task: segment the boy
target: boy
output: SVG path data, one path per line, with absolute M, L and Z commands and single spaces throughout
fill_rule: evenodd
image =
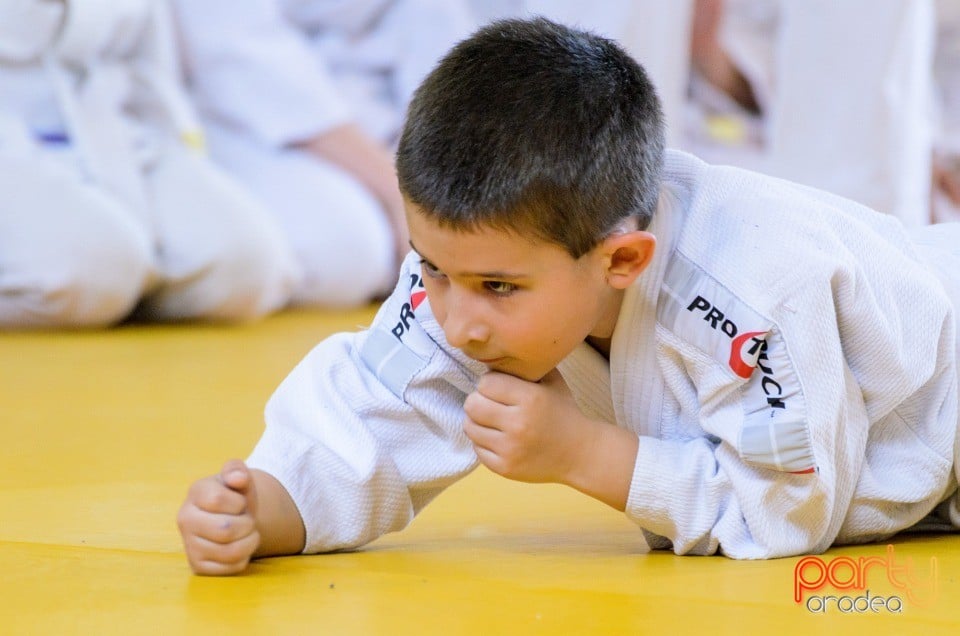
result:
M 335 335 L 315 348 L 281 385 L 266 407 L 266 431 L 246 464 L 235 459 L 192 487 L 178 519 L 191 568 L 201 574 L 241 572 L 251 557 L 353 548 L 406 525 L 432 498 L 479 463 L 510 479 L 565 483 L 619 509 L 636 521 L 654 548 L 672 548 L 677 554 L 724 554 L 736 558 L 767 558 L 823 551 L 833 543 L 874 541 L 914 525 L 937 508 L 942 519 L 957 521 L 953 464 L 957 411 L 955 319 L 942 279 L 958 297 L 960 256 L 934 246 L 915 248 L 898 221 L 826 193 L 665 151 L 658 99 L 641 68 L 609 40 L 540 20 L 495 22 L 455 47 L 422 84 L 411 105 L 396 159 L 413 248 L 396 287 L 367 332 Z M 946 225 L 924 238 L 955 246 L 960 232 Z

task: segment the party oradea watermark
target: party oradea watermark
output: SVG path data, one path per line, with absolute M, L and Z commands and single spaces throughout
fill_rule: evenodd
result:
M 885 555 L 852 557 L 843 555 L 831 557 L 808 556 L 800 559 L 794 569 L 794 601 L 813 614 L 839 613 L 844 614 L 901 614 L 909 609 L 929 607 L 936 602 L 938 594 L 938 562 L 936 557 L 930 557 L 929 566 L 919 567 L 912 558 L 897 556 L 894 545 L 887 545 Z

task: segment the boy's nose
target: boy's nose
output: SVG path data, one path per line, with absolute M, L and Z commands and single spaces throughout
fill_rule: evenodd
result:
M 480 320 L 475 312 L 471 310 L 469 306 L 461 301 L 448 304 L 446 318 L 442 326 L 446 337 L 449 344 L 460 349 L 468 348 L 477 344 L 484 343 L 489 339 L 490 332 L 488 327 Z

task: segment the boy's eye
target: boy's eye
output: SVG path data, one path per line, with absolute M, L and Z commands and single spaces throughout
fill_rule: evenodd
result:
M 420 264 L 424 273 L 428 276 L 432 278 L 442 278 L 443 276 L 442 272 L 434 265 L 428 261 L 424 260 L 420 260 Z
M 502 281 L 485 281 L 483 284 L 487 290 L 497 295 L 508 295 L 517 290 L 517 285 L 513 283 Z

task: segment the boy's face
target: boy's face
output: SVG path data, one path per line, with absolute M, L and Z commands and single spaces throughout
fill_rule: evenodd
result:
M 466 232 L 442 227 L 407 203 L 407 216 L 412 246 L 422 259 L 422 274 L 431 308 L 449 343 L 492 369 L 536 382 L 550 371 L 580 343 L 589 337 L 603 340 L 611 336 L 618 315 L 622 291 L 609 284 L 608 261 L 600 247 L 575 260 L 559 245 L 525 238 L 513 233 L 487 228 Z

